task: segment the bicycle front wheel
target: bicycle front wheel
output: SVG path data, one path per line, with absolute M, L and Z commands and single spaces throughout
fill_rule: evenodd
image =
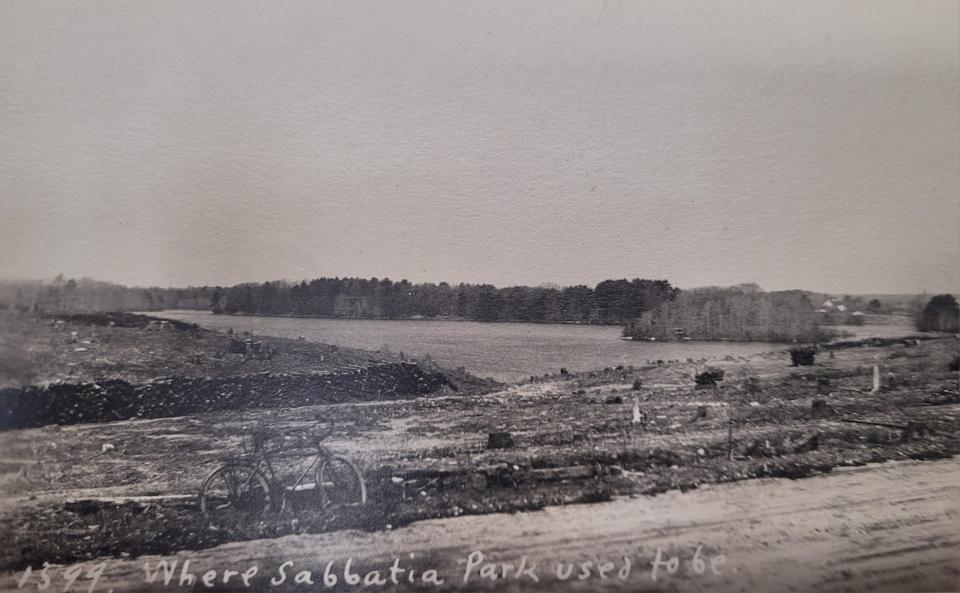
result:
M 321 503 L 324 508 L 334 508 L 344 506 L 354 506 L 366 504 L 367 498 L 366 486 L 361 473 L 353 462 L 343 457 L 333 456 L 324 460 L 319 467 L 317 473 L 317 487 L 319 491 Z
M 199 505 L 201 511 L 206 517 L 236 515 L 249 517 L 265 513 L 270 507 L 270 491 L 268 483 L 262 473 L 250 466 L 242 464 L 227 464 L 216 469 L 203 481 L 199 496 Z

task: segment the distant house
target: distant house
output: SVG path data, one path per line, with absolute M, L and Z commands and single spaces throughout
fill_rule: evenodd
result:
M 837 304 L 836 309 L 837 311 L 842 313 L 847 311 L 847 306 L 842 304 L 838 305 Z
M 832 301 L 828 299 L 822 305 L 822 309 L 826 311 L 828 311 L 834 309 L 835 305 Z

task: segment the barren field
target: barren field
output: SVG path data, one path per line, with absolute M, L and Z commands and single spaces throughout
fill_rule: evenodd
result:
M 362 579 L 375 570 L 388 582 L 380 590 L 489 591 L 890 591 L 953 591 L 957 589 L 960 505 L 956 499 L 958 463 L 954 460 L 931 462 L 898 462 L 845 470 L 802 480 L 767 479 L 712 487 L 686 493 L 674 491 L 655 497 L 619 498 L 610 502 L 552 508 L 538 512 L 427 520 L 398 530 L 373 532 L 343 531 L 320 535 L 303 535 L 223 545 L 201 552 L 108 561 L 94 590 L 121 592 L 178 590 L 184 561 L 196 579 L 211 569 L 216 571 L 216 590 L 247 590 L 239 575 L 257 566 L 257 574 L 249 577 L 254 590 L 303 591 L 322 590 L 326 568 L 344 591 L 344 564 L 351 558 L 351 573 Z M 5 576 L 0 591 L 15 591 L 21 574 Z M 435 569 L 442 585 L 422 585 L 421 574 Z M 174 576 L 166 585 L 162 569 L 151 583 L 148 574 L 158 571 L 163 561 Z M 292 583 L 301 571 L 310 571 L 314 585 Z M 63 581 L 63 569 L 49 571 L 55 587 Z M 396 558 L 401 569 L 392 583 L 389 568 Z M 83 565 L 84 576 L 99 566 L 100 560 Z M 76 584 L 85 590 L 93 580 L 83 576 Z M 668 564 L 673 557 L 680 560 L 672 573 Z M 224 571 L 235 571 L 223 585 Z M 485 568 L 496 566 L 496 579 Z
M 551 376 L 483 393 L 446 393 L 415 399 L 207 413 L 181 417 L 0 431 L 0 528 L 7 535 L 0 566 L 11 577 L 45 562 L 68 564 L 112 557 L 129 571 L 143 570 L 135 557 L 211 550 L 195 557 L 243 563 L 250 559 L 354 554 L 374 562 L 393 553 L 424 550 L 423 562 L 450 563 L 476 545 L 509 558 L 513 550 L 540 558 L 569 551 L 576 558 L 646 545 L 636 554 L 649 554 L 648 540 L 675 547 L 702 543 L 711 555 L 725 554 L 760 585 L 774 560 L 807 577 L 796 582 L 842 591 L 846 576 L 897 591 L 907 578 L 913 591 L 956 581 L 957 542 L 940 532 L 955 527 L 956 464 L 952 461 L 889 466 L 796 482 L 758 478 L 802 478 L 892 460 L 933 460 L 956 455 L 960 404 L 956 372 L 947 369 L 958 348 L 955 337 L 932 340 L 818 352 L 814 367 L 791 367 L 785 351 L 711 362 L 725 377 L 717 387 L 697 388 L 691 376 L 704 365 L 693 361 Z M 265 425 L 293 435 L 315 427 L 318 416 L 337 427 L 329 446 L 359 462 L 370 488 L 370 501 L 364 508 L 328 513 L 308 507 L 265 516 L 258 521 L 211 523 L 200 516 L 194 498 L 201 481 L 222 457 L 236 454 L 254 425 Z M 681 590 L 711 590 L 745 582 L 727 575 L 721 579 L 687 579 Z M 514 446 L 500 450 L 486 447 L 490 432 L 510 432 Z M 929 578 L 910 577 L 909 562 L 933 562 Z M 877 558 L 861 545 L 861 532 L 872 533 Z M 881 389 L 871 392 L 873 364 L 881 368 Z M 829 378 L 830 393 L 817 395 L 817 382 Z M 115 587 L 137 589 L 131 575 Z M 830 562 L 867 553 L 864 561 Z M 589 579 L 578 587 L 595 591 Z

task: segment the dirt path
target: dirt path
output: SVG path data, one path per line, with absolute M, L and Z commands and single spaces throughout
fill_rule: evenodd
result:
M 672 492 L 652 498 L 619 499 L 608 503 L 550 508 L 541 512 L 512 515 L 499 514 L 425 521 L 394 531 L 367 533 L 349 531 L 229 544 L 207 550 L 164 557 L 168 561 L 191 559 L 190 571 L 198 577 L 196 590 L 208 590 L 199 580 L 207 570 L 217 569 L 217 590 L 324 591 L 323 572 L 329 560 L 342 583 L 344 562 L 352 557 L 352 569 L 362 577 L 377 569 L 385 579 L 396 557 L 400 568 L 414 567 L 419 588 L 406 584 L 407 573 L 399 574 L 400 586 L 352 587 L 378 590 L 617 591 L 957 591 L 960 550 L 960 504 L 957 496 L 960 461 L 953 459 L 934 462 L 900 462 L 862 467 L 797 481 L 772 479 L 710 487 L 687 493 Z M 156 567 L 161 557 L 146 557 L 134 560 L 110 560 L 95 590 L 107 592 L 178 590 L 179 570 L 169 586 L 145 583 L 144 562 Z M 519 564 L 523 555 L 539 582 L 529 575 L 495 581 L 479 576 L 479 565 L 464 584 L 465 559 L 474 551 L 481 551 L 485 560 Z M 242 572 L 254 564 L 260 568 L 247 590 L 235 574 L 226 587 L 221 584 L 224 568 Z M 420 584 L 421 572 L 433 567 L 444 581 L 441 587 Z M 574 563 L 572 576 L 561 584 L 555 576 L 558 564 Z M 315 585 L 292 584 L 298 570 L 311 570 Z M 2 591 L 16 590 L 20 574 L 2 576 Z M 281 586 L 271 586 L 269 578 L 279 578 L 281 563 L 293 561 Z M 656 583 L 651 579 L 651 564 L 660 549 L 662 562 Z M 51 570 L 52 590 L 63 590 L 62 570 Z M 617 574 L 624 569 L 624 556 L 631 558 L 631 571 L 624 581 Z M 670 557 L 679 558 L 679 570 L 670 575 L 667 564 Z M 90 583 L 85 577 L 78 580 L 73 590 L 86 591 Z M 611 561 L 606 579 L 599 578 L 597 567 Z M 713 575 L 711 565 L 722 554 L 726 560 Z M 577 581 L 587 562 L 590 576 Z

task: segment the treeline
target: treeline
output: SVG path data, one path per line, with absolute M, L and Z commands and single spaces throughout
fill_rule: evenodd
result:
M 830 338 L 830 334 L 820 327 L 815 305 L 809 293 L 797 290 L 793 291 L 766 292 L 751 283 L 727 288 L 703 288 L 682 291 L 676 298 L 628 322 L 623 335 L 636 339 L 690 339 L 787 342 L 792 341 L 814 342 Z
M 167 288 L 132 288 L 117 284 L 89 279 L 69 279 L 61 275 L 51 281 L 0 281 L 0 309 L 5 308 L 42 313 L 93 312 L 118 311 L 152 311 L 166 309 L 209 309 L 215 291 L 215 287 Z
M 680 292 L 664 280 L 607 280 L 592 288 L 582 285 L 563 288 L 517 286 L 500 288 L 487 284 L 414 284 L 404 280 L 348 278 L 319 278 L 298 283 L 270 282 L 215 289 L 210 306 L 214 313 L 361 318 L 405 319 L 426 318 L 555 323 L 564 322 L 621 324 L 674 298 Z

